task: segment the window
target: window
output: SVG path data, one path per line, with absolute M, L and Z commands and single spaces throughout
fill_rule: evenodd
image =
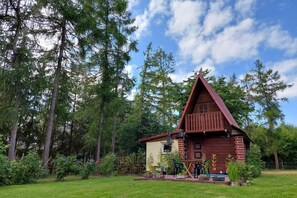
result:
M 199 107 L 199 111 L 200 113 L 204 113 L 208 111 L 208 105 L 206 104 L 200 104 Z
M 162 143 L 162 153 L 168 153 L 172 151 L 172 144 L 170 144 Z

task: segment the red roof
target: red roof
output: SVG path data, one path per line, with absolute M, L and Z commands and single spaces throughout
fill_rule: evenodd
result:
M 150 140 L 162 138 L 167 136 L 167 133 L 162 133 L 164 134 L 159 134 L 157 135 L 145 138 L 142 138 L 137 141 L 139 142 L 143 142 L 150 141 Z M 169 133 L 171 134 L 169 135 L 172 135 L 180 133 L 182 131 L 174 131 Z
M 231 114 L 221 98 L 207 82 L 203 77 L 203 76 L 199 74 L 197 77 L 193 87 L 192 88 L 190 95 L 187 101 L 186 106 L 180 119 L 180 121 L 177 130 L 181 130 L 184 129 L 185 119 L 185 115 L 189 113 L 190 111 L 189 106 L 195 102 L 197 96 L 195 97 L 197 90 L 199 86 L 204 86 L 210 95 L 221 111 L 225 117 L 227 121 L 231 126 L 235 126 L 236 128 L 240 128 Z

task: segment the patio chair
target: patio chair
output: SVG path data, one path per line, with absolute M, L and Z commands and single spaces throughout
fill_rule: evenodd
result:
M 201 164 L 200 163 L 196 163 L 194 167 L 194 178 L 196 178 L 201 174 L 199 173 L 204 173 L 204 170 Z
M 174 170 L 174 175 L 176 175 L 182 172 L 182 171 L 184 167 L 183 168 L 183 163 L 178 162 L 174 159 L 173 158 Z

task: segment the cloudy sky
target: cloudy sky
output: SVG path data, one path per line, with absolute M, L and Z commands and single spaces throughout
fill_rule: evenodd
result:
M 129 8 L 135 18 L 135 25 L 139 27 L 134 36 L 138 39 L 139 45 L 139 52 L 132 55 L 132 61 L 127 69 L 135 76 L 140 72 L 136 69 L 143 63 L 143 52 L 148 43 L 152 42 L 154 47 L 161 47 L 165 50 L 174 54 L 176 62 L 175 73 L 172 77 L 175 81 L 181 81 L 191 75 L 193 70 L 197 70 L 201 67 L 210 69 L 214 75 L 219 76 L 223 75 L 228 76 L 234 73 L 238 76 L 246 73 L 253 67 L 256 59 L 260 59 L 269 67 L 278 70 L 286 82 L 295 84 L 294 86 L 279 95 L 289 98 L 289 102 L 281 104 L 285 117 L 286 122 L 292 124 L 297 125 L 297 24 L 297 0 L 240 0 L 236 1 L 232 0 L 211 1 L 201 0 L 200 1 L 180 0 L 129 0 Z

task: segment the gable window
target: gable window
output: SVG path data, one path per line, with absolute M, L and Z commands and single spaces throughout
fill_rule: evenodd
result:
M 208 112 L 208 105 L 206 104 L 200 104 L 199 107 L 199 112 L 202 113 Z

